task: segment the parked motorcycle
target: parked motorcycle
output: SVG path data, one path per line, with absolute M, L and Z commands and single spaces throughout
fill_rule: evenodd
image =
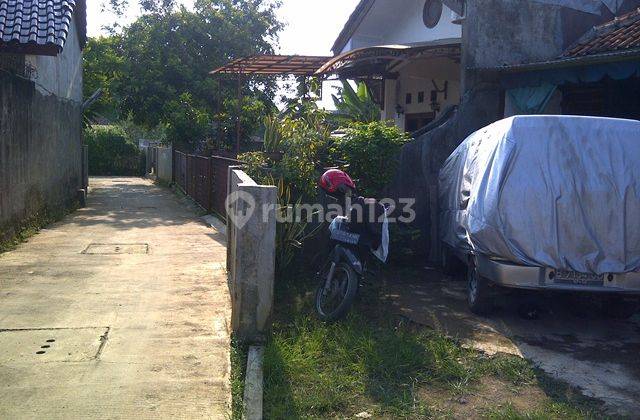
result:
M 354 199 L 349 211 L 349 217 L 339 216 L 332 221 L 329 227 L 332 251 L 315 276 L 319 284 L 315 298 L 315 308 L 320 319 L 326 322 L 333 322 L 346 315 L 353 303 L 373 255 L 384 263 L 388 257 L 389 237 L 387 214 L 388 208 L 372 200 L 359 197 Z M 340 194 L 341 189 L 337 184 L 344 183 L 348 184 L 348 189 L 343 191 L 355 190 L 355 185 L 347 175 L 341 171 L 330 173 L 331 178 L 326 181 L 327 172 L 321 179 L 320 186 L 332 195 Z

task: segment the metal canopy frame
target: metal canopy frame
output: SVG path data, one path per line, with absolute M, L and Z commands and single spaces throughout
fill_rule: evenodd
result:
M 330 74 L 336 74 L 347 77 L 352 76 L 370 76 L 374 75 L 391 77 L 405 61 L 423 58 L 432 58 L 445 57 L 459 62 L 461 54 L 460 40 L 454 39 L 422 44 L 394 45 L 367 47 L 350 51 L 337 56 L 328 61 L 316 72 L 315 76 L 326 76 Z
M 210 72 L 209 75 L 236 75 L 237 79 L 237 97 L 236 120 L 236 153 L 240 152 L 241 127 L 240 120 L 243 77 L 255 75 L 265 75 L 270 76 L 285 75 L 289 75 L 309 77 L 313 76 L 319 68 L 331 58 L 327 56 L 275 55 L 271 54 L 259 55 L 241 58 L 234 60 L 229 63 Z
M 211 71 L 210 74 L 230 74 L 253 75 L 282 75 L 313 76 L 319 68 L 332 58 L 325 56 L 274 55 L 259 55 L 234 60 L 226 65 Z

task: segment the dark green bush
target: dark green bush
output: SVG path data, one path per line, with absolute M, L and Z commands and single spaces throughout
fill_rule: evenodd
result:
M 336 139 L 331 151 L 332 156 L 338 166 L 344 166 L 349 175 L 356 180 L 359 193 L 366 196 L 380 198 L 383 190 L 390 182 L 397 168 L 400 150 L 405 143 L 409 141 L 409 137 L 395 126 L 386 122 L 378 121 L 369 123 L 354 123 L 346 131 L 346 136 Z
M 143 176 L 145 171 L 144 164 L 144 157 L 136 145 L 131 142 L 127 141 L 126 134 L 122 128 L 115 126 L 95 126 L 85 130 L 85 141 L 88 146 L 88 152 L 89 174 L 101 176 Z

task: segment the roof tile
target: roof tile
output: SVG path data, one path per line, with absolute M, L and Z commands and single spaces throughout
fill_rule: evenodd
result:
M 86 0 L 0 0 L 0 52 L 16 52 L 55 55 L 61 52 L 65 44 L 72 18 L 75 18 L 82 48 L 86 42 Z
M 615 18 L 611 21 L 595 27 L 576 44 L 565 51 L 562 56 L 564 58 L 578 57 L 611 52 L 640 48 L 640 8 L 631 12 Z

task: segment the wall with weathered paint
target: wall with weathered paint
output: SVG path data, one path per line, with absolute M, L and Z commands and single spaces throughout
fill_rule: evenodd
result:
M 439 89 L 443 89 L 446 81 L 448 85 L 446 99 L 443 92 L 438 93 L 438 101 L 442 111 L 449 106 L 458 104 L 460 100 L 460 65 L 449 58 L 430 58 L 416 60 L 402 68 L 396 81 L 389 79 L 385 81 L 385 104 L 382 116 L 383 120 L 393 120 L 400 129 L 404 130 L 406 114 L 415 113 L 427 113 L 432 111 L 430 100 L 430 95 L 434 87 L 432 81 L 435 81 Z M 404 115 L 398 115 L 396 111 L 397 104 L 403 108 Z M 419 104 L 418 99 L 419 92 L 424 92 L 424 101 Z M 412 94 L 412 99 L 411 105 L 406 103 L 406 94 Z
M 25 60 L 29 63 L 37 70 L 37 83 L 36 88 L 45 95 L 54 94 L 58 97 L 75 101 L 80 103 L 83 98 L 83 80 L 82 53 L 79 38 L 76 29 L 75 20 L 72 20 L 67 38 L 62 53 L 55 57 L 49 56 L 41 56 L 27 55 Z
M 227 229 L 227 267 L 230 287 L 232 308 L 231 327 L 236 338 L 242 342 L 254 343 L 263 342 L 271 327 L 275 271 L 276 245 L 276 220 L 275 209 L 278 191 L 277 187 L 258 184 L 239 168 L 228 167 Z
M 446 39 L 459 39 L 461 35 L 461 26 L 451 22 L 454 15 L 449 7 L 444 6 L 440 20 L 434 28 L 427 28 L 423 21 L 423 9 L 425 4 L 424 0 L 395 0 L 393 1 L 379 1 L 375 3 L 344 48 L 342 52 L 349 51 L 358 48 L 381 45 L 416 43 Z
M 46 210 L 60 210 L 77 198 L 77 190 L 82 187 L 82 120 L 81 101 L 82 97 L 81 54 L 75 33 L 59 57 L 26 58 L 37 68 L 37 78 L 31 81 L 0 72 L 0 241 L 9 238 L 22 223 Z

